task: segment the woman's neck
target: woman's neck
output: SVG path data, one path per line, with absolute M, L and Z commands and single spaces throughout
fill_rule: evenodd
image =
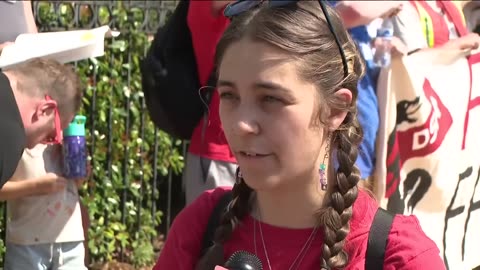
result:
M 325 191 L 321 190 L 319 179 L 318 181 L 309 181 L 308 184 L 302 184 L 298 181 L 290 186 L 285 186 L 273 190 L 263 191 L 257 191 L 254 206 L 254 216 L 261 221 L 274 226 L 289 228 L 310 228 L 318 225 L 314 215 L 319 210 L 323 203 Z

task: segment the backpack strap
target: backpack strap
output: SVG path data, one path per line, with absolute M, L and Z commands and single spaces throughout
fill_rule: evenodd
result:
M 383 268 L 385 253 L 388 240 L 388 236 L 390 231 L 394 216 L 390 213 L 382 208 L 378 208 L 369 231 L 368 241 L 366 254 L 365 269 L 372 270 L 382 270 Z
M 202 257 L 206 252 L 213 244 L 214 236 L 216 228 L 219 226 L 222 216 L 232 199 L 232 192 L 230 191 L 222 195 L 222 196 L 215 206 L 210 216 L 205 233 L 203 239 L 201 253 Z

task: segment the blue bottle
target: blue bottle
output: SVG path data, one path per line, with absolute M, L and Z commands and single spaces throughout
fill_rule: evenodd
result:
M 68 179 L 79 179 L 87 177 L 87 153 L 85 133 L 85 127 L 86 117 L 82 115 L 77 115 L 69 125 L 63 132 L 63 167 L 64 177 Z

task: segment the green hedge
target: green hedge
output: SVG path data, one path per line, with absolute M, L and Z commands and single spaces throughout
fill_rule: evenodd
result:
M 93 109 L 95 126 L 93 134 L 87 134 L 93 141 L 92 163 L 94 176 L 83 200 L 89 212 L 91 223 L 88 245 L 92 259 L 107 261 L 114 259 L 129 262 L 137 266 L 150 265 L 154 258 L 152 240 L 157 236 L 157 228 L 161 221 L 162 213 L 157 210 L 152 214 L 152 210 L 160 192 L 152 184 L 155 155 L 157 151 L 157 169 L 161 176 L 167 176 L 169 169 L 173 169 L 175 173 L 180 173 L 183 166 L 183 158 L 179 150 L 180 141 L 175 141 L 161 132 L 155 133 L 155 129 L 146 112 L 141 87 L 139 63 L 145 52 L 149 42 L 146 34 L 138 30 L 140 22 L 136 16 L 124 8 L 120 1 L 113 13 L 122 32 L 119 38 L 108 44 L 105 56 L 92 61 L 79 62 L 78 70 L 88 84 L 82 111 L 89 116 Z M 110 152 L 108 140 L 110 135 L 112 139 Z M 122 203 L 123 192 L 126 191 L 126 200 Z M 92 102 L 94 94 L 96 103 L 94 108 Z M 156 138 L 158 143 L 158 149 L 154 149 Z M 111 171 L 111 177 L 107 174 Z

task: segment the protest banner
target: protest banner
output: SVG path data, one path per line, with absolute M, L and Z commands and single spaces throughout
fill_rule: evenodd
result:
M 480 54 L 464 51 L 435 49 L 415 53 L 411 55 L 392 59 L 392 64 L 388 69 L 382 70 L 378 83 L 378 95 L 380 119 L 380 126 L 377 142 L 377 160 L 375 177 L 375 193 L 383 207 L 394 213 L 413 214 L 417 216 L 423 229 L 429 237 L 435 241 L 448 269 L 473 269 L 480 266 L 480 257 L 477 252 L 480 245 L 480 71 Z

